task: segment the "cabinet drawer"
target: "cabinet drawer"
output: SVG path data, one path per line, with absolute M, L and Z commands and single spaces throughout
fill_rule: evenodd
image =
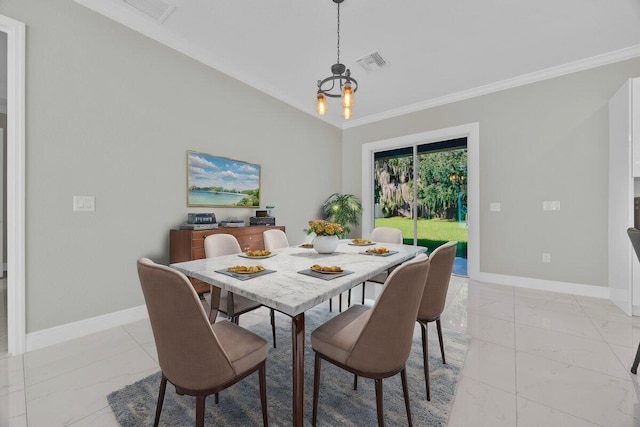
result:
M 241 248 L 244 253 L 248 250 L 263 250 L 264 248 L 262 242 L 249 241 L 245 243 L 243 243 L 239 242 Z
M 204 247 L 199 247 L 201 248 L 193 248 L 192 255 L 193 253 L 193 260 L 201 259 L 205 258 L 205 252 Z

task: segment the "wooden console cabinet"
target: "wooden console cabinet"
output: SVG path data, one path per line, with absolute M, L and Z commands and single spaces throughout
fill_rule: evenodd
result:
M 217 234 L 230 234 L 236 237 L 243 251 L 264 249 L 263 232 L 270 229 L 278 229 L 285 231 L 285 226 L 249 226 L 247 227 L 221 227 L 217 229 L 196 231 L 175 229 L 170 230 L 170 263 L 175 263 L 188 261 L 205 258 L 204 244 L 204 240 L 208 235 Z M 195 289 L 199 294 L 209 292 L 209 285 L 196 279 L 190 279 Z

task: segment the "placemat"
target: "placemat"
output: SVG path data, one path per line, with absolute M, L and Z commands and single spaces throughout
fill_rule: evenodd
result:
M 321 273 L 308 269 L 304 269 L 306 270 L 298 271 L 299 274 L 302 274 L 318 278 L 325 280 L 330 280 L 334 279 L 338 277 L 342 277 L 353 273 L 353 271 L 345 270 L 344 269 L 341 273 L 329 274 Z
M 244 281 L 275 272 L 275 270 L 266 269 L 256 273 L 246 274 L 240 274 L 229 271 L 225 269 L 223 270 L 216 270 L 217 273 L 223 274 L 234 278 L 240 280 Z
M 398 253 L 398 251 L 389 251 L 386 253 L 382 254 L 370 253 L 364 252 L 360 252 L 361 254 L 373 256 L 379 256 L 384 257 L 393 255 Z

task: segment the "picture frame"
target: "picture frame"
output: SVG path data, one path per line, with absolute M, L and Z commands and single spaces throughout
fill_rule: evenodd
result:
M 187 154 L 187 207 L 194 207 L 256 208 L 260 205 L 261 165 L 189 150 Z

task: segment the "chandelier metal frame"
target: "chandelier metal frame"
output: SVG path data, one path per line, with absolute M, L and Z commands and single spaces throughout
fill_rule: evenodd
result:
M 350 71 L 344 64 L 340 63 L 340 4 L 345 0 L 333 0 L 337 5 L 337 62 L 331 66 L 331 71 L 332 75 L 316 82 L 318 87 L 317 96 L 323 95 L 328 97 L 335 98 L 343 97 L 344 85 L 350 85 L 352 94 L 356 92 L 358 88 L 358 83 L 351 75 Z M 352 106 L 350 105 L 344 106 L 349 108 Z

